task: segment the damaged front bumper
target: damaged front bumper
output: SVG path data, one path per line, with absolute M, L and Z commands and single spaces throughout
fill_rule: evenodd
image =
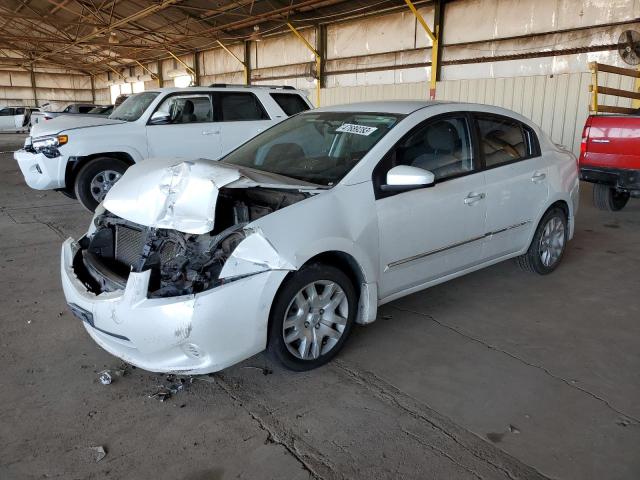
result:
M 28 186 L 33 189 L 41 190 L 65 188 L 65 174 L 68 158 L 62 155 L 52 158 L 48 158 L 42 153 L 33 153 L 22 149 L 14 152 L 14 159 L 18 164 Z
M 130 273 L 124 289 L 96 294 L 92 293 L 75 274 L 73 265 L 80 246 L 70 237 L 63 243 L 61 255 L 61 274 L 64 294 L 73 311 L 82 321 L 88 333 L 105 350 L 127 362 L 149 371 L 199 374 L 217 371 L 243 360 L 261 351 L 266 347 L 269 312 L 277 290 L 289 270 L 266 270 L 196 294 L 162 298 L 147 298 L 150 270 Z

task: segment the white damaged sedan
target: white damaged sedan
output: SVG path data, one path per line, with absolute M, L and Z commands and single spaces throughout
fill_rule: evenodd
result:
M 572 238 L 578 201 L 578 174 L 575 156 L 555 144 L 525 117 L 500 108 L 473 104 L 406 101 L 357 104 L 323 108 L 300 114 L 272 127 L 218 161 L 169 159 L 144 162 L 130 167 L 97 210 L 88 232 L 78 240 L 69 239 L 62 244 L 61 271 L 65 298 L 92 338 L 108 352 L 144 369 L 163 372 L 206 373 L 223 369 L 266 349 L 289 369 L 308 370 L 327 362 L 341 349 L 354 324 L 374 322 L 379 305 L 514 256 L 525 270 L 547 275 L 560 264 L 567 241 Z

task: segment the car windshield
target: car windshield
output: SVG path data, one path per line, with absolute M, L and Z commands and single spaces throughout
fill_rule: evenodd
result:
M 221 160 L 226 163 L 287 176 L 296 179 L 321 185 L 332 186 L 341 180 L 380 139 L 404 117 L 402 115 L 382 113 L 342 112 L 307 112 L 293 117 L 278 124 L 239 147 Z
M 142 93 L 134 94 L 127 98 L 121 105 L 117 107 L 109 117 L 111 119 L 130 121 L 135 121 L 141 116 L 152 102 L 159 94 L 159 92 L 144 92 Z

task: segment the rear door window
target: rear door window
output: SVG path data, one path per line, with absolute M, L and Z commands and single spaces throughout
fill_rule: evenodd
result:
M 287 116 L 291 116 L 296 114 L 310 109 L 309 105 L 307 104 L 299 94 L 283 93 L 270 93 L 270 95 L 274 100 L 287 115 Z
M 215 95 L 216 98 L 217 110 L 216 120 L 224 122 L 235 121 L 246 121 L 269 120 L 269 117 L 262 105 L 253 93 L 246 92 L 217 92 Z
M 524 127 L 519 121 L 500 116 L 488 115 L 478 115 L 476 118 L 479 131 L 479 136 L 480 150 L 484 158 L 486 168 L 490 168 L 510 163 L 531 157 L 533 153 L 532 148 L 531 136 L 534 133 L 530 131 L 526 132 Z

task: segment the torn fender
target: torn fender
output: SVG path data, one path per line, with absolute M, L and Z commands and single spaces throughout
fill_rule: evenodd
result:
M 281 256 L 276 249 L 259 228 L 247 228 L 244 231 L 247 236 L 234 250 L 225 263 L 220 273 L 220 278 L 226 278 L 263 272 L 269 270 L 287 270 L 291 271 L 296 270 L 295 266 L 283 258 Z

